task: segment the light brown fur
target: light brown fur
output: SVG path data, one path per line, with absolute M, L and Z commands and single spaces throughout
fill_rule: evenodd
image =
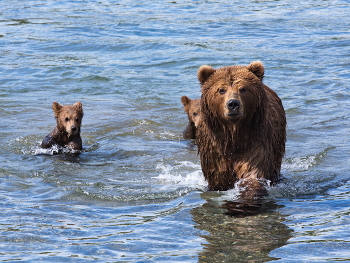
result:
M 242 195 L 248 198 L 267 194 L 266 190 L 260 179 L 267 179 L 273 184 L 277 182 L 280 176 L 281 163 L 285 152 L 286 130 L 286 121 L 285 112 L 281 101 L 275 92 L 262 83 L 265 68 L 261 62 L 256 61 L 247 66 L 228 66 L 216 70 L 209 66 L 201 66 L 198 71 L 198 78 L 201 84 L 202 95 L 201 100 L 201 121 L 198 126 L 196 136 L 203 174 L 208 183 L 209 190 L 227 190 L 233 188 L 235 183 L 240 179 L 240 185 L 246 189 Z
M 200 99 L 194 99 L 192 100 L 186 96 L 182 96 L 181 99 L 182 103 L 184 106 L 184 110 L 187 114 L 189 123 L 183 133 L 184 138 L 187 139 L 196 139 L 196 127 L 198 127 L 200 120 Z
M 53 131 L 44 138 L 41 145 L 42 148 L 49 148 L 56 145 L 63 147 L 67 147 L 73 150 L 82 150 L 82 141 L 80 136 L 82 119 L 83 117 L 83 111 L 82 104 L 79 102 L 74 103 L 76 104 L 64 106 L 56 102 L 52 102 L 52 107 L 57 124 Z

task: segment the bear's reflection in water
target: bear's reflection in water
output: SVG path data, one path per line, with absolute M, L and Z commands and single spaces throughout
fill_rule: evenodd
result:
M 207 231 L 208 235 L 202 235 L 208 242 L 204 247 L 203 251 L 199 254 L 198 261 L 203 262 L 266 262 L 276 259 L 269 256 L 271 251 L 284 245 L 291 236 L 292 230 L 282 223 L 285 221 L 285 217 L 278 212 L 279 208 L 284 207 L 278 205 L 273 201 L 266 201 L 261 204 L 259 208 L 253 207 L 250 212 L 242 213 L 237 213 L 236 204 L 225 200 L 224 205 L 217 201 L 220 197 L 220 193 L 207 192 L 202 194 L 202 198 L 207 201 L 202 206 L 194 208 L 191 212 L 195 223 L 198 229 Z M 232 211 L 229 210 L 231 206 L 236 208 Z

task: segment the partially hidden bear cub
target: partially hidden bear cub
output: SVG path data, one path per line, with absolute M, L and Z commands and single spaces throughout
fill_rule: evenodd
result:
M 241 188 L 245 189 L 242 193 L 242 197 L 252 200 L 258 196 L 268 195 L 263 181 L 269 180 L 273 184 L 279 180 L 282 159 L 285 153 L 286 131 L 286 121 L 285 112 L 281 101 L 277 94 L 262 82 L 264 75 L 264 65 L 259 61 L 255 61 L 246 66 L 229 66 L 217 69 L 205 65 L 200 67 L 198 71 L 198 78 L 201 85 L 201 120 L 197 128 L 196 136 L 203 174 L 208 184 L 209 190 L 226 190 L 234 188 L 236 181 Z
M 83 115 L 83 111 L 82 104 L 79 102 L 74 103 L 76 104 L 64 106 L 56 102 L 52 102 L 52 107 L 57 124 L 55 128 L 44 138 L 41 144 L 41 148 L 51 148 L 54 144 L 62 147 L 66 147 L 72 150 L 82 150 L 82 140 L 80 134 Z
M 188 121 L 189 121 L 187 126 L 183 133 L 183 137 L 186 139 L 196 139 L 196 128 L 198 125 L 200 121 L 200 99 L 192 99 L 192 100 L 186 96 L 181 96 L 181 101 L 184 107 L 184 111 L 186 112 L 188 117 Z

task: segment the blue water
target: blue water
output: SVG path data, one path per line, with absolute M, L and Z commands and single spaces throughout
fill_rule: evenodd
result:
M 0 262 L 273 262 L 327 262 L 350 261 L 350 144 L 349 140 L 350 86 L 350 2 L 344 0 L 268 1 L 136 1 L 84 1 L 2 0 L 0 7 L 0 230 Z M 224 192 L 206 192 L 195 143 L 181 138 L 187 122 L 180 99 L 184 95 L 194 98 L 200 97 L 200 87 L 196 76 L 198 67 L 205 64 L 215 67 L 249 63 L 260 59 L 265 65 L 265 83 L 277 92 L 283 102 L 288 120 L 286 154 L 282 167 L 284 181 L 269 189 L 270 197 L 256 215 L 242 217 L 227 216 L 221 205 L 226 200 L 236 200 L 237 189 Z M 38 146 L 43 137 L 56 126 L 51 106 L 53 100 L 66 105 L 81 100 L 84 110 L 82 133 L 84 152 L 77 157 L 67 154 L 51 155 L 49 151 L 43 152 Z

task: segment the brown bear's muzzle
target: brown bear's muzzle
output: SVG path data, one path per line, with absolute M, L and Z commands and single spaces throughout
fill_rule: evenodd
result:
M 226 114 L 229 118 L 234 119 L 242 115 L 241 108 L 241 102 L 239 100 L 235 99 L 231 99 L 226 103 L 227 113 L 228 114 Z
M 71 128 L 69 134 L 73 135 L 71 134 L 77 134 L 78 132 L 78 128 L 77 130 L 76 126 L 71 126 Z

